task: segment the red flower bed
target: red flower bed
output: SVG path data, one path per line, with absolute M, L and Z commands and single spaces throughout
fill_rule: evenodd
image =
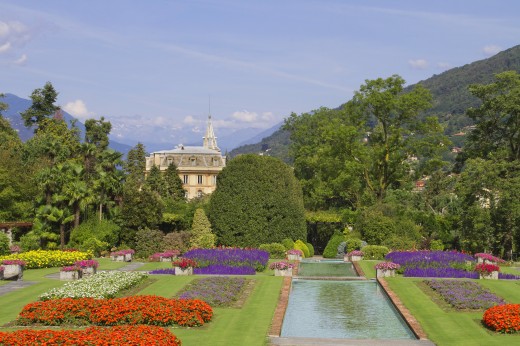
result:
M 30 303 L 23 308 L 17 319 L 17 323 L 23 325 L 38 323 L 46 325 L 60 325 L 64 323 L 70 323 L 76 325 L 93 324 L 103 326 L 130 324 L 143 324 L 165 326 L 176 324 L 180 326 L 200 326 L 211 320 L 213 312 L 211 307 L 205 302 L 198 300 L 182 300 L 172 299 L 156 296 L 133 296 L 124 298 L 104 299 L 82 298 L 75 299 L 66 298 Z
M 13 346 L 24 345 L 75 345 L 79 346 L 104 345 L 152 345 L 165 346 L 167 345 L 180 346 L 181 342 L 177 337 L 166 329 L 161 327 L 139 325 L 141 326 L 119 326 L 106 328 L 98 327 L 92 327 L 82 330 L 20 330 L 12 332 L 0 332 L 0 344 Z
M 520 331 L 520 304 L 507 304 L 490 308 L 485 311 L 483 317 L 483 321 L 486 326 L 495 331 L 503 333 L 514 333 Z

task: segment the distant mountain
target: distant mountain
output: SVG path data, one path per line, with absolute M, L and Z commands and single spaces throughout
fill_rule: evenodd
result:
M 32 102 L 31 100 L 21 98 L 12 94 L 6 93 L 4 98 L 0 100 L 2 102 L 6 103 L 9 107 L 2 115 L 10 122 L 12 127 L 17 131 L 21 140 L 25 142 L 33 136 L 34 132 L 33 128 L 27 128 L 25 125 L 20 113 L 25 111 L 31 106 Z M 80 122 L 67 112 L 63 111 L 63 117 L 66 123 L 70 125 L 71 121 L 76 120 L 76 125 L 81 133 L 80 137 L 84 139 L 85 128 L 84 124 Z M 109 147 L 125 155 L 131 148 L 131 146 L 111 140 Z
M 506 71 L 514 70 L 520 73 L 520 44 L 497 54 L 489 58 L 451 69 L 422 81 L 418 82 L 431 91 L 433 98 L 433 107 L 422 114 L 422 116 L 431 115 L 437 116 L 440 122 L 446 126 L 446 135 L 452 135 L 462 132 L 466 126 L 472 125 L 472 120 L 465 115 L 465 111 L 470 107 L 478 106 L 480 101 L 469 93 L 468 88 L 470 84 L 484 84 L 492 82 L 495 74 Z M 255 144 L 244 145 L 229 152 L 231 157 L 241 154 L 250 153 L 260 153 L 277 157 L 289 163 L 292 159 L 289 154 L 290 134 L 282 129 L 278 129 L 273 134 L 262 139 Z M 452 136 L 453 142 L 458 146 L 464 142 L 462 137 Z M 411 90 L 416 84 L 408 86 L 405 90 Z M 265 152 L 266 148 L 271 150 Z

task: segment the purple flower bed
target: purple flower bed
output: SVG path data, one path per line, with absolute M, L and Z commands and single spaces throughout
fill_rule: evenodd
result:
M 183 257 L 192 259 L 198 262 L 200 269 L 212 265 L 219 265 L 237 267 L 251 267 L 255 269 L 255 271 L 262 271 L 266 268 L 269 258 L 269 254 L 267 251 L 256 249 L 228 248 L 215 248 L 211 249 L 194 249 L 185 253 Z
M 499 272 L 498 274 L 498 278 L 500 279 L 509 280 L 520 280 L 520 276 L 519 276 L 512 274 L 503 273 Z
M 479 279 L 479 274 L 476 272 L 453 268 L 406 268 L 403 273 L 403 276 L 408 277 L 429 277 L 452 278 L 464 278 Z
M 159 269 L 151 271 L 149 271 L 149 274 L 165 274 L 174 275 L 175 273 L 175 272 L 174 268 L 168 268 L 164 269 Z
M 204 301 L 213 306 L 229 306 L 237 300 L 242 290 L 247 282 L 245 278 L 229 277 L 208 277 L 193 282 L 185 287 L 179 294 L 179 299 L 199 299 Z
M 455 308 L 459 310 L 472 309 L 487 309 L 493 306 L 507 304 L 502 298 L 498 297 L 489 291 L 480 286 L 479 284 L 473 281 L 461 280 L 425 280 L 424 282 L 431 288 L 442 296 L 442 298 Z
M 255 268 L 247 266 L 237 266 L 239 267 L 229 266 L 216 264 L 214 265 L 210 265 L 206 267 L 200 268 L 194 268 L 194 274 L 205 275 L 255 275 Z

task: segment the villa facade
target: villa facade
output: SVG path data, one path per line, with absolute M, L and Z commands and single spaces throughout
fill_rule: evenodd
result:
M 146 175 L 155 164 L 161 171 L 165 171 L 172 162 L 177 166 L 181 180 L 183 181 L 183 187 L 186 192 L 186 197 L 189 199 L 200 197 L 206 194 L 210 194 L 216 189 L 217 183 L 217 176 L 226 164 L 226 159 L 222 154 L 217 145 L 217 138 L 214 133 L 210 115 L 208 119 L 206 133 L 203 138 L 203 146 L 185 146 L 181 144 L 175 148 L 170 150 L 164 150 L 151 153 L 146 159 Z

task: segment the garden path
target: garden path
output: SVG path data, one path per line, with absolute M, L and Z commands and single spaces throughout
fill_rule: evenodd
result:
M 6 284 L 0 286 L 0 296 L 11 292 L 15 290 L 23 288 L 38 283 L 34 281 L 28 281 L 16 280 L 18 281 L 13 281 Z
M 144 265 L 144 263 L 142 262 L 130 262 L 130 263 L 123 267 L 116 270 L 123 271 L 134 271 L 140 267 Z

